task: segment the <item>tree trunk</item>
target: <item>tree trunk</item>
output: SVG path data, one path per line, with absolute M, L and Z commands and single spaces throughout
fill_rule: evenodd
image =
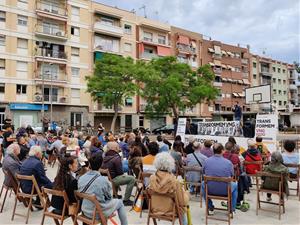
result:
M 176 135 L 178 123 L 178 117 L 179 117 L 176 106 L 173 106 L 172 109 L 175 120 L 175 122 L 174 126 L 175 130 L 173 135 L 175 138 Z
M 113 134 L 115 131 L 115 125 L 118 115 L 118 104 L 115 104 L 114 107 L 114 114 L 113 119 L 111 125 L 111 130 Z

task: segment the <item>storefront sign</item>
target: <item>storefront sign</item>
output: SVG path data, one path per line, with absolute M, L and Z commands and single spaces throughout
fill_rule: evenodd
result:
M 27 110 L 38 111 L 42 110 L 42 105 L 40 104 L 35 104 L 19 103 L 13 103 L 11 104 L 10 105 L 10 109 L 13 110 Z M 44 105 L 44 110 L 48 110 L 48 105 Z

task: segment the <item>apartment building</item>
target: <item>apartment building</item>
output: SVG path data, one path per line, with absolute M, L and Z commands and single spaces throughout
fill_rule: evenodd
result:
M 215 74 L 215 79 L 214 86 L 220 90 L 220 94 L 215 101 L 210 103 L 207 107 L 208 111 L 213 119 L 222 120 L 232 120 L 233 116 L 232 107 L 238 102 L 243 110 L 244 120 L 249 115 L 250 117 L 250 107 L 245 105 L 245 88 L 249 87 L 251 83 L 250 78 L 250 70 L 249 66 L 250 60 L 249 46 L 246 47 L 236 46 L 225 44 L 219 41 L 207 40 L 203 40 L 202 47 L 202 52 L 201 56 L 203 65 L 208 64 L 210 65 Z
M 297 107 L 299 107 L 300 101 L 300 76 L 295 69 L 294 65 L 288 65 L 288 71 L 289 89 L 289 103 L 294 106 Z

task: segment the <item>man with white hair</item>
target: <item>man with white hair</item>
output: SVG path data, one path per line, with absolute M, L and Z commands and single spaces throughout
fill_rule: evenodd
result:
M 30 149 L 29 154 L 29 158 L 28 158 L 23 162 L 21 167 L 20 170 L 20 174 L 29 176 L 34 175 L 35 178 L 39 187 L 42 188 L 40 187 L 52 188 L 53 184 L 46 175 L 45 172 L 43 164 L 41 160 L 42 158 L 42 151 L 40 146 L 32 146 Z M 30 181 L 21 181 L 21 187 L 24 193 L 31 193 L 31 191 L 32 185 Z
M 18 156 L 20 153 L 20 148 L 18 144 L 12 143 L 14 144 L 9 145 L 6 151 L 7 154 L 3 162 L 3 170 L 9 171 L 14 175 L 19 172 L 21 166 L 21 162 L 19 160 Z M 5 176 L 4 184 L 9 187 L 12 187 L 11 182 L 12 181 L 8 178 L 10 177 Z

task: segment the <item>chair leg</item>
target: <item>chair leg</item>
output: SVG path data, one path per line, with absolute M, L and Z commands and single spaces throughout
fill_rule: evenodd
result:
M 147 225 L 151 224 L 150 223 L 150 216 L 148 215 L 147 221 Z
M 0 196 L 0 200 L 3 192 L 4 186 L 4 183 L 1 188 Z
M 5 201 L 6 203 L 6 198 L 9 190 L 7 187 L 6 189 L 2 203 L 2 204 L 1 208 L 0 213 L 2 213 L 4 207 Z M 2 189 L 1 192 L 0 197 L 2 193 Z
M 157 225 L 156 219 L 154 218 L 152 218 L 153 220 L 154 225 Z
M 144 198 L 142 198 L 141 201 L 141 205 L 140 218 L 142 218 L 143 208 Z
M 257 197 L 256 210 L 256 215 L 258 215 L 258 210 L 259 206 L 260 202 L 259 204 L 260 199 L 259 194 L 259 190 L 257 190 Z
M 17 200 L 18 200 L 16 195 L 15 199 L 14 208 L 13 207 L 13 212 L 11 220 L 13 221 L 14 219 L 16 208 L 17 204 Z
M 199 186 L 200 192 L 199 190 L 200 200 L 200 208 L 202 208 L 202 188 L 203 187 Z
M 53 219 L 56 225 L 60 225 L 59 221 L 57 220 L 59 219 L 54 219 L 56 218 Z M 63 221 L 62 220 L 62 222 L 63 222 Z
M 32 197 L 30 197 L 29 206 L 28 204 L 28 209 L 26 217 L 26 222 L 24 223 L 28 224 L 29 216 L 30 212 L 32 209 Z
M 42 222 L 41 220 L 41 225 L 44 225 L 45 215 L 43 211 Z

